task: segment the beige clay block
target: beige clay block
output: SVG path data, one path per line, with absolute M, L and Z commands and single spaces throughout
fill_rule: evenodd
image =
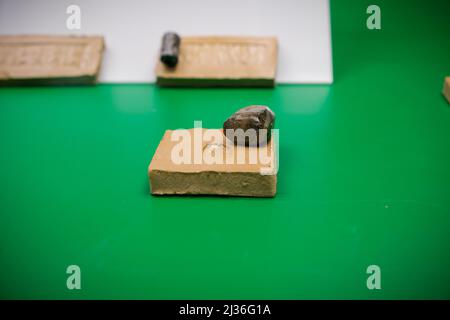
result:
M 225 136 L 220 143 L 201 142 L 201 149 L 204 156 L 215 154 L 221 149 L 223 153 L 223 164 L 207 164 L 203 159 L 201 164 L 195 164 L 193 160 L 188 164 L 177 164 L 173 162 L 172 152 L 179 141 L 171 141 L 173 130 L 167 130 L 157 149 L 149 166 L 148 171 L 151 189 L 151 193 L 155 195 L 216 195 L 262 197 L 275 197 L 277 180 L 276 160 L 275 147 L 270 143 L 265 146 L 251 150 L 247 147 L 230 144 L 230 150 L 225 147 L 226 140 Z M 250 152 L 262 152 L 267 158 L 258 157 L 251 159 Z M 237 158 L 240 151 L 245 155 L 245 162 L 241 164 L 237 163 Z M 192 139 L 191 157 L 194 160 L 194 139 Z M 189 129 L 190 136 L 194 137 L 194 129 Z M 221 134 L 223 130 L 217 129 L 210 129 Z M 228 156 L 232 163 L 225 163 Z
M 446 77 L 444 83 L 443 89 L 443 93 L 449 104 L 450 102 L 450 77 Z
M 0 85 L 53 85 L 76 84 L 93 84 L 96 80 L 100 69 L 104 47 L 104 42 L 103 37 L 47 36 L 0 36 Z
M 171 68 L 158 61 L 156 68 L 157 83 L 162 86 L 198 86 L 202 87 L 215 86 L 243 86 L 274 87 L 277 65 L 277 39 L 272 37 L 181 37 L 179 60 L 175 68 Z

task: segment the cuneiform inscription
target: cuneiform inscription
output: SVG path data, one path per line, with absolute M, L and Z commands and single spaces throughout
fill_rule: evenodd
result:
M 50 44 L 31 44 L 25 45 L 5 44 L 0 47 L 0 68 L 13 67 L 22 67 L 27 68 L 32 67 L 36 68 L 43 67 L 71 67 L 75 68 L 82 67 L 86 48 L 86 44 L 66 44 L 62 45 Z
M 256 43 L 252 44 L 244 43 L 187 43 L 182 47 L 180 59 L 186 63 L 192 65 L 225 66 L 237 65 L 238 66 L 258 66 L 266 64 L 270 58 L 268 54 L 267 45 Z

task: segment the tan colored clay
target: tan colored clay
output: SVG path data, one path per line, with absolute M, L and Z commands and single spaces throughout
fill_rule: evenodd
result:
M 277 66 L 277 39 L 270 37 L 222 37 L 182 37 L 180 46 L 179 61 L 175 68 L 171 68 L 158 61 L 156 68 L 157 84 L 165 86 L 274 86 Z
M 95 82 L 101 66 L 102 55 L 104 48 L 104 41 L 102 37 L 47 36 L 0 36 L 0 84 L 25 84 L 29 83 L 36 84 L 64 84 L 68 83 L 85 84 L 89 84 Z
M 275 197 L 277 179 L 276 156 L 271 144 L 250 150 L 250 147 L 236 146 L 230 141 L 231 149 L 225 149 L 226 139 L 222 134 L 223 140 L 219 143 L 213 143 L 202 141 L 201 149 L 204 155 L 210 152 L 216 152 L 221 148 L 224 156 L 222 164 L 208 164 L 202 159 L 202 163 L 196 164 L 192 161 L 188 164 L 177 164 L 173 162 L 172 152 L 179 141 L 172 141 L 172 135 L 175 131 L 167 130 L 157 149 L 149 166 L 148 171 L 151 188 L 151 193 L 156 195 L 185 194 L 222 195 L 234 196 Z M 256 150 L 265 154 L 271 159 L 270 163 L 262 163 L 258 157 L 256 161 L 250 160 L 250 153 Z M 245 162 L 241 164 L 237 163 L 237 155 L 241 150 L 245 156 Z M 194 139 L 192 139 L 191 157 L 194 161 Z M 226 163 L 227 155 L 231 154 L 235 157 L 230 157 L 233 163 Z M 190 137 L 194 136 L 193 129 L 189 129 Z M 222 129 L 210 129 L 221 134 Z
M 446 77 L 444 83 L 443 91 L 443 95 L 444 95 L 448 102 L 449 104 L 450 102 L 450 77 Z

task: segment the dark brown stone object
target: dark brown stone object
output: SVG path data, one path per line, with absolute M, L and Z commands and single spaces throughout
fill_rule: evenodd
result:
M 223 132 L 225 136 L 234 142 L 235 145 L 242 144 L 245 142 L 245 146 L 256 146 L 270 141 L 271 135 L 271 129 L 273 129 L 275 121 L 275 114 L 269 107 L 261 105 L 252 105 L 239 110 L 230 116 L 223 124 Z M 252 135 L 249 129 L 253 129 L 256 135 Z M 261 128 L 265 130 L 260 132 Z M 228 129 L 234 130 L 232 132 Z M 237 129 L 243 129 L 241 131 Z
M 180 38 L 179 35 L 173 32 L 166 32 L 163 37 L 161 48 L 160 59 L 162 63 L 171 68 L 175 67 L 178 62 L 180 42 Z

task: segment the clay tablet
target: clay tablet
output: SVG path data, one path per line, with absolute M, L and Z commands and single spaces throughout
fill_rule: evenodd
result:
M 104 42 L 102 37 L 38 36 L 0 36 L 0 85 L 54 85 L 77 84 L 91 84 L 95 83 L 101 65 L 102 55 L 104 48 Z
M 443 95 L 444 95 L 448 102 L 449 104 L 450 102 L 450 77 L 446 77 L 444 83 L 443 91 Z
M 187 163 L 176 163 L 180 159 L 174 159 L 174 154 L 179 155 L 180 140 L 173 141 L 175 136 L 180 136 L 182 132 L 195 138 L 194 128 L 187 130 L 167 130 L 157 149 L 149 166 L 148 171 L 152 195 L 217 195 L 263 197 L 272 197 L 276 195 L 277 173 L 276 145 L 272 143 L 258 148 L 252 148 L 244 146 L 236 146 L 231 141 L 229 150 L 225 145 L 226 141 L 221 129 L 200 129 L 206 137 L 206 132 L 214 133 L 223 138 L 220 142 L 208 142 L 202 141 L 198 147 L 194 146 L 194 139 L 190 140 L 192 146 L 181 153 L 188 152 Z M 221 153 L 223 156 L 223 163 L 212 163 L 211 159 Z M 195 152 L 196 148 L 200 151 L 200 157 L 196 158 Z M 239 154 L 244 155 L 242 163 L 238 161 Z M 259 151 L 263 156 L 258 155 Z
M 274 87 L 277 64 L 277 39 L 269 37 L 182 37 L 179 52 L 179 58 L 177 66 L 171 69 L 158 60 L 156 68 L 157 85 L 165 86 L 191 86 L 195 87 L 230 86 Z

